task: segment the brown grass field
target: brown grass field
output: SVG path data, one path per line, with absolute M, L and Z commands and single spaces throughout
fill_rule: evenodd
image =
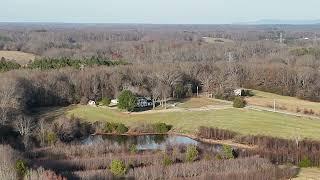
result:
M 294 180 L 320 180 L 320 169 L 318 168 L 302 168 L 300 171 L 299 175 L 295 178 L 292 179 Z
M 316 102 L 306 101 L 308 100 L 302 100 L 295 97 L 284 96 L 266 92 L 264 92 L 256 90 L 251 90 L 254 94 L 254 96 L 246 98 L 246 100 L 249 105 L 253 105 L 265 107 L 273 108 L 274 100 L 276 101 L 276 109 L 281 110 L 289 111 L 290 112 L 299 113 L 303 114 L 305 110 L 309 111 L 311 110 L 315 113 L 312 115 L 320 115 L 320 103 Z
M 36 57 L 36 55 L 30 53 L 26 53 L 19 51 L 0 51 L 0 58 L 4 57 L 5 59 L 10 60 L 16 61 L 18 63 L 22 65 L 28 64 L 30 60 L 33 61 Z

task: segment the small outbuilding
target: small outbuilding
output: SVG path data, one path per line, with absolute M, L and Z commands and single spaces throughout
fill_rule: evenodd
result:
M 111 101 L 111 105 L 117 105 L 118 103 L 118 99 L 112 99 Z
M 91 106 L 96 106 L 96 102 L 92 100 L 89 100 L 88 105 Z
M 244 96 L 245 94 L 245 90 L 241 88 L 237 89 L 234 90 L 234 95 L 237 96 Z

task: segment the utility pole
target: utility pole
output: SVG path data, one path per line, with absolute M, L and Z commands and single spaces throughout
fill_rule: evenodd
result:
M 233 61 L 233 59 L 232 52 L 228 52 L 228 59 L 229 63 Z
M 199 94 L 199 87 L 197 85 L 197 98 Z
M 152 98 L 153 102 L 153 111 L 155 108 L 155 100 L 156 99 Z

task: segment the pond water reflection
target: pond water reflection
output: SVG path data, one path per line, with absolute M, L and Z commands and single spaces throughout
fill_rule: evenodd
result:
M 107 141 L 113 145 L 132 145 L 132 144 L 136 145 L 138 150 L 157 150 L 155 149 L 163 150 L 169 145 L 173 146 L 178 145 L 188 145 L 205 146 L 216 149 L 216 150 L 221 149 L 221 145 L 217 144 L 214 145 L 201 142 L 195 140 L 188 137 L 175 135 L 145 135 L 135 136 L 115 135 L 97 135 L 93 136 L 90 136 L 82 141 L 80 142 L 83 144 L 90 145 L 100 143 Z

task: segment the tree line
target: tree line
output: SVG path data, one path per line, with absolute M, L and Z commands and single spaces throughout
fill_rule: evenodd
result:
M 4 72 L 21 68 L 32 69 L 46 70 L 53 69 L 58 69 L 66 67 L 70 67 L 78 69 L 82 69 L 86 67 L 101 66 L 109 66 L 120 65 L 124 65 L 129 64 L 122 60 L 111 60 L 103 58 L 93 56 L 91 57 L 85 57 L 77 59 L 70 57 L 51 58 L 47 57 L 42 58 L 38 58 L 33 61 L 30 61 L 27 65 L 23 66 L 22 66 L 14 61 L 8 60 L 4 58 L 1 59 L 0 64 L 0 72 Z
M 175 65 L 167 64 L 143 64 L 139 65 L 135 64 L 129 65 L 89 67 L 82 70 L 71 68 L 65 68 L 57 70 L 43 71 L 26 69 L 13 71 L 2 73 L 0 78 L 2 83 L 0 94 L 0 104 L 2 109 L 11 109 L 28 110 L 35 107 L 67 105 L 80 102 L 81 98 L 85 97 L 90 100 L 94 100 L 98 101 L 105 97 L 112 98 L 118 97 L 119 93 L 124 90 L 129 90 L 137 95 L 151 97 L 156 100 L 165 100 L 171 97 L 184 97 L 196 92 L 197 85 L 200 90 L 206 93 L 212 93 L 215 95 L 232 93 L 235 88 L 242 87 L 256 89 L 286 95 L 293 96 L 314 101 L 320 101 L 320 86 L 319 71 L 311 68 L 305 68 L 276 64 L 267 64 L 257 62 L 243 63 L 232 63 L 226 62 L 212 63 L 208 62 L 206 63 L 176 63 Z

